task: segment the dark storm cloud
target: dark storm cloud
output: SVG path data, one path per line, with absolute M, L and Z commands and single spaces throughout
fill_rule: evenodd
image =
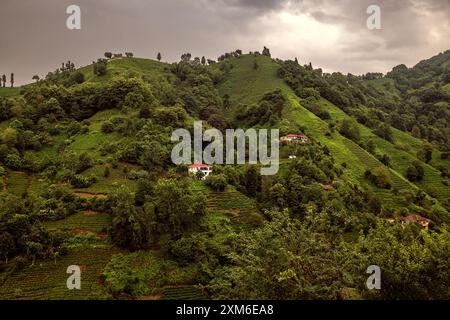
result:
M 239 48 L 245 51 L 260 50 L 264 44 L 270 47 L 274 56 L 286 59 L 298 56 L 301 62 L 306 63 L 310 61 L 326 70 L 359 73 L 370 71 L 386 71 L 400 63 L 411 65 L 423 59 L 450 48 L 450 0 L 205 0 L 0 0 L 0 74 L 15 72 L 17 81 L 28 82 L 35 73 L 42 76 L 59 66 L 62 61 L 69 59 L 82 66 L 103 55 L 104 51 L 122 52 L 131 51 L 140 56 L 153 58 L 160 51 L 165 61 L 176 61 L 183 52 L 215 58 L 224 52 Z M 71 4 L 80 5 L 82 12 L 82 30 L 70 31 L 65 28 L 66 7 Z M 366 27 L 366 9 L 371 4 L 378 4 L 382 10 L 382 30 L 369 31 Z

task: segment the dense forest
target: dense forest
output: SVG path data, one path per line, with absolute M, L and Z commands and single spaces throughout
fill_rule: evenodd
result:
M 11 88 L 0 88 L 0 299 L 343 299 L 449 299 L 450 287 L 450 172 L 450 50 L 410 68 L 400 64 L 387 74 L 370 73 L 362 76 L 325 73 L 309 64 L 273 59 L 267 47 L 263 51 L 245 54 L 238 50 L 221 55 L 217 61 L 184 53 L 176 64 L 162 63 L 160 54 L 153 60 L 108 52 L 89 66 L 78 68 L 70 60 L 44 78 L 32 77 L 36 81 L 13 92 Z M 173 165 L 171 133 L 178 128 L 192 129 L 196 119 L 222 131 L 228 128 L 280 128 L 280 135 L 297 134 L 309 137 L 306 143 L 281 142 L 280 172 L 273 176 L 261 176 L 258 165 L 213 165 L 213 172 L 205 178 L 200 174 L 190 175 L 187 165 Z M 82 265 L 84 286 L 79 292 L 66 290 L 66 267 L 71 264 Z M 378 265 L 382 272 L 382 290 L 369 290 L 366 286 L 369 265 Z

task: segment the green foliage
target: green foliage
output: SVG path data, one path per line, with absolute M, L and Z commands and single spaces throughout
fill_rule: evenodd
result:
M 341 124 L 339 131 L 342 135 L 352 140 L 357 142 L 360 140 L 361 136 L 359 129 L 355 121 L 349 120 L 344 120 Z
M 206 178 L 205 183 L 208 186 L 213 190 L 216 191 L 224 191 L 228 184 L 227 181 L 226 177 L 224 174 L 221 174 L 217 175 L 210 175 Z
M 424 169 L 422 165 L 421 165 L 419 161 L 414 161 L 411 166 L 409 166 L 406 173 L 406 177 L 407 177 L 409 181 L 413 182 L 417 182 L 423 180 L 424 176 Z
M 122 188 L 117 191 L 113 198 L 114 205 L 112 207 L 112 220 L 111 237 L 114 243 L 121 247 L 128 248 L 131 250 L 136 250 L 143 247 L 148 243 L 149 233 L 149 227 L 150 221 L 149 217 L 143 209 L 135 206 L 135 202 L 134 195 L 126 188 Z
M 243 114 L 238 116 L 237 119 L 241 121 L 245 121 L 250 126 L 261 125 L 265 124 L 270 126 L 275 124 L 281 117 L 282 113 L 286 100 L 283 95 L 281 89 L 277 89 L 266 93 L 260 101 L 259 104 L 251 107 Z
M 98 60 L 95 64 L 94 62 L 93 69 L 94 75 L 99 76 L 103 76 L 107 74 L 107 60 L 103 59 L 98 59 Z
M 160 180 L 156 185 L 154 189 L 154 197 L 144 205 L 145 212 L 150 215 L 152 235 L 154 241 L 162 238 L 165 240 L 177 240 L 185 233 L 191 231 L 196 228 L 198 220 L 206 213 L 206 200 L 204 196 L 200 194 L 194 194 L 191 192 L 188 180 L 177 181 L 169 180 Z M 172 199 L 177 199 L 176 203 Z
M 380 166 L 380 167 L 375 168 L 372 173 L 370 170 L 366 171 L 365 175 L 366 179 L 368 179 L 374 183 L 377 187 L 385 189 L 390 189 L 392 186 L 392 179 L 391 181 L 389 170 L 384 167 Z
M 87 188 L 94 184 L 96 181 L 95 177 L 89 176 L 85 176 L 78 174 L 71 176 L 70 181 L 71 185 L 75 188 Z
M 103 123 L 101 129 L 103 133 L 110 133 L 114 132 L 115 127 L 113 123 L 110 121 L 106 121 L 104 122 Z

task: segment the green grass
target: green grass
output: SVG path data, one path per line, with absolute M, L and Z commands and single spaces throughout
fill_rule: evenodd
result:
M 368 80 L 364 81 L 364 84 L 373 89 L 379 94 L 391 100 L 397 100 L 401 98 L 401 95 L 399 91 L 395 86 L 395 81 L 392 79 L 388 78 L 384 78 L 372 80 Z
M 192 189 L 195 192 L 200 192 L 207 195 L 207 205 L 210 218 L 211 216 L 214 217 L 210 219 L 213 224 L 223 222 L 225 217 L 228 222 L 232 222 L 236 224 L 251 225 L 258 225 L 262 223 L 263 219 L 260 213 L 258 212 L 255 200 L 250 198 L 238 191 L 233 186 L 229 186 L 222 192 L 216 192 L 211 190 L 200 181 L 196 181 Z M 213 222 L 214 218 L 217 221 Z
M 7 188 L 8 192 L 20 197 L 26 192 L 27 192 L 29 185 L 29 177 L 26 173 L 22 172 L 14 171 L 9 171 L 7 177 Z
M 123 172 L 126 167 L 128 171 L 135 170 L 139 170 L 139 167 L 131 164 L 120 163 L 117 168 L 110 168 L 110 174 L 108 177 L 104 177 L 104 171 L 107 165 L 97 165 L 83 172 L 83 175 L 89 175 L 93 176 L 97 178 L 97 182 L 91 186 L 87 188 L 83 189 L 74 189 L 77 191 L 98 194 L 110 194 L 117 190 L 121 186 L 127 186 L 131 191 L 135 191 L 137 186 L 136 181 L 130 180 L 127 177 L 126 173 Z
M 377 146 L 376 151 L 380 154 L 388 154 L 391 159 L 392 172 L 391 176 L 395 188 L 400 189 L 408 189 L 410 183 L 405 177 L 407 169 L 414 161 L 418 160 L 417 157 L 405 151 L 401 150 L 391 143 L 386 140 L 379 137 L 368 128 L 363 125 L 358 123 L 362 139 L 365 143 L 372 139 Z M 425 177 L 423 181 L 416 184 L 421 188 L 434 197 L 441 201 L 445 201 L 450 196 L 450 188 L 444 185 L 440 176 L 440 172 L 435 168 L 423 162 L 420 164 L 424 167 Z M 351 117 L 337 107 L 326 101 L 322 100 L 321 104 L 324 109 L 329 112 L 332 120 L 337 120 L 341 121 L 345 119 L 350 119 Z M 407 134 L 395 130 L 397 139 L 402 139 L 397 142 L 411 143 L 411 148 L 415 147 L 418 148 L 419 144 L 412 138 L 406 139 Z M 370 164 L 370 170 L 376 166 L 370 159 L 370 154 L 363 150 L 368 155 L 360 159 Z M 356 149 L 363 149 L 355 144 L 354 154 L 358 154 Z M 374 157 L 373 160 L 378 161 Z
M 19 96 L 21 88 L 20 87 L 12 88 L 6 88 L 1 87 L 0 90 L 0 97 L 12 97 Z
M 236 113 L 243 112 L 239 108 L 240 104 L 247 105 L 258 103 L 265 93 L 276 89 L 284 84 L 278 79 L 277 74 L 279 66 L 268 57 L 263 56 L 244 55 L 238 58 L 233 58 L 226 61 L 234 66 L 226 75 L 225 81 L 221 82 L 218 88 L 221 96 L 229 95 L 233 107 L 226 111 L 226 116 L 230 118 Z M 257 61 L 259 68 L 254 70 L 254 61 Z M 212 66 L 217 69 L 220 64 Z
M 98 232 L 105 231 L 111 223 L 111 215 L 104 213 L 88 214 L 81 212 L 70 216 L 62 220 L 45 222 L 44 226 L 49 229 L 72 230 L 80 230 Z
M 155 80 L 159 76 L 163 73 L 164 69 L 171 65 L 165 63 L 154 60 L 141 58 L 125 58 L 113 58 L 108 61 L 108 71 L 106 75 L 98 77 L 93 74 L 93 66 L 91 65 L 81 68 L 80 71 L 85 75 L 85 79 L 89 82 L 106 82 L 111 80 L 114 76 L 123 74 L 128 73 L 133 73 L 141 75 L 149 79 Z
M 219 87 L 219 91 L 221 95 L 229 94 L 234 106 L 240 103 L 252 104 L 259 101 L 266 92 L 279 87 L 287 99 L 287 103 L 283 112 L 283 120 L 304 128 L 307 135 L 324 145 L 328 147 L 337 164 L 347 163 L 348 169 L 344 170 L 346 176 L 355 183 L 359 184 L 378 195 L 382 201 L 400 207 L 406 206 L 401 197 L 394 195 L 392 191 L 377 188 L 364 179 L 364 171 L 384 165 L 377 159 L 359 146 L 336 132 L 330 136 L 326 135 L 329 130 L 327 122 L 322 120 L 301 105 L 300 100 L 290 88 L 277 76 L 278 64 L 267 57 L 257 57 L 246 55 L 239 58 L 230 59 L 228 63 L 232 63 L 233 67 Z M 377 140 L 379 147 L 385 149 L 388 154 L 392 156 L 395 170 L 390 170 L 392 179 L 396 188 L 407 189 L 417 188 L 402 176 L 407 167 L 414 157 L 406 152 L 401 152 L 392 145 L 388 147 L 385 142 Z M 347 117 L 344 112 L 326 101 L 326 106 L 335 119 Z M 386 91 L 385 86 L 392 86 L 389 79 L 382 79 L 371 83 L 375 90 Z M 433 167 L 426 165 L 426 173 L 440 183 L 441 179 L 437 179 L 439 174 Z M 441 199 L 447 195 L 448 191 L 438 185 L 437 192 Z M 363 128 L 363 137 L 374 136 L 368 128 Z M 255 58 L 259 66 L 258 70 L 252 69 Z M 418 147 L 419 141 L 410 141 L 414 147 Z M 428 183 L 424 182 L 420 187 L 426 187 Z M 392 94 L 397 95 L 394 89 Z M 400 132 L 395 133 L 400 136 Z
M 106 134 L 101 131 L 101 123 L 93 123 L 89 128 L 89 132 L 85 134 L 79 134 L 73 137 L 73 141 L 68 147 L 69 150 L 78 154 L 88 152 L 93 158 L 97 159 L 101 159 L 102 157 L 100 150 L 103 145 L 113 142 L 118 142 L 125 138 L 117 133 L 112 133 Z

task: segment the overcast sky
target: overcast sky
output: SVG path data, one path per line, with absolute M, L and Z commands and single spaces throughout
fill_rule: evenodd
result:
M 385 72 L 402 63 L 410 66 L 450 48 L 450 0 L 125 0 L 0 0 L 0 74 L 15 72 L 17 83 L 30 82 L 34 73 L 42 76 L 58 67 L 62 61 L 71 60 L 78 66 L 87 64 L 99 57 L 106 51 L 119 52 L 130 51 L 140 57 L 155 58 L 158 52 L 162 53 L 164 61 L 176 62 L 183 52 L 191 52 L 193 56 L 204 56 L 215 59 L 224 52 L 241 49 L 245 52 L 259 50 L 264 46 L 271 48 L 272 56 L 284 59 L 298 58 L 301 63 L 312 62 L 314 67 L 320 67 L 327 71 L 338 71 L 359 74 L 370 72 Z M 371 4 L 378 4 L 382 11 L 382 30 L 368 30 L 366 26 L 367 8 Z M 81 7 L 81 30 L 67 30 L 66 25 L 66 7 L 72 3 Z

